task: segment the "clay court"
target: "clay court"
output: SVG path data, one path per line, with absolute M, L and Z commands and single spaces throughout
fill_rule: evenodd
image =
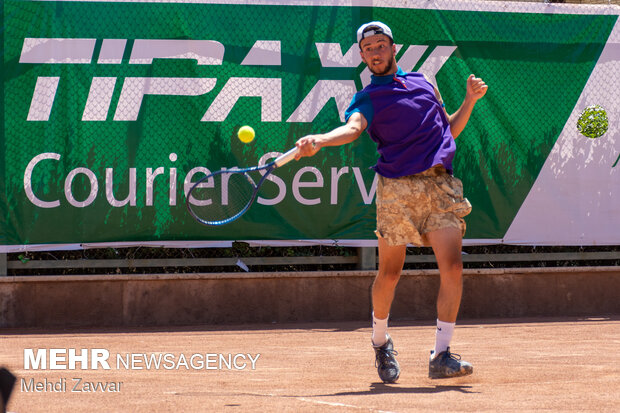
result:
M 453 341 L 454 350 L 474 365 L 474 374 L 468 377 L 438 381 L 427 379 L 427 356 L 435 338 L 431 322 L 394 322 L 391 328 L 402 370 L 400 380 L 391 386 L 380 383 L 375 370 L 373 353 L 369 344 L 370 328 L 361 322 L 188 327 L 168 329 L 82 330 L 4 330 L 1 337 L 3 361 L 19 377 L 8 408 L 11 412 L 124 411 L 226 411 L 235 412 L 278 411 L 345 411 L 394 412 L 432 411 L 617 411 L 620 394 L 620 317 L 606 317 L 466 320 L 460 322 Z M 224 364 L 222 369 L 144 369 L 115 368 L 115 354 L 171 353 L 188 357 L 197 353 L 259 355 L 253 371 L 247 358 L 244 369 L 229 368 Z M 24 370 L 24 348 L 103 348 L 110 352 L 110 370 Z M 27 392 L 22 387 L 22 379 L 38 381 L 67 379 L 65 392 Z M 86 382 L 122 382 L 118 392 L 72 392 L 74 377 Z

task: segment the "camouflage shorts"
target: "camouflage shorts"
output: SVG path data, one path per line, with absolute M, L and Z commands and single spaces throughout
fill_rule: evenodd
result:
M 377 236 L 386 239 L 388 245 L 402 245 L 410 243 L 418 246 L 429 245 L 424 234 L 443 228 L 452 227 L 461 229 L 464 236 L 466 225 L 463 217 L 471 212 L 471 205 L 467 199 L 463 197 L 463 189 L 461 181 L 447 173 L 443 166 L 435 166 L 421 173 L 397 178 L 388 178 L 380 176 L 378 181 L 376 205 L 377 209 Z

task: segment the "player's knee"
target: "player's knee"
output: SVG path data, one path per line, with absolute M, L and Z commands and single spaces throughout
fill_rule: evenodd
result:
M 442 266 L 440 269 L 440 275 L 443 282 L 456 283 L 462 283 L 462 279 L 463 267 L 462 263 L 459 259 Z
M 399 279 L 401 274 L 401 270 L 393 270 L 387 269 L 389 270 L 381 270 L 378 272 L 377 279 L 384 282 L 395 283 L 397 283 Z
M 460 259 L 452 263 L 451 264 L 451 272 L 458 274 L 459 278 L 462 278 L 463 266 L 462 262 Z

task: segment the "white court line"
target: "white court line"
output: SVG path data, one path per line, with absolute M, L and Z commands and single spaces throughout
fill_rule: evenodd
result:
M 367 411 L 375 413 L 396 413 L 398 412 L 375 409 L 371 407 L 366 407 L 336 402 L 332 402 L 300 396 L 291 396 L 268 393 L 264 393 L 243 391 L 237 392 L 234 391 L 225 393 L 229 395 L 240 396 L 247 395 L 277 398 L 284 399 L 292 399 L 320 405 L 326 405 L 334 407 L 342 407 Z M 187 393 L 188 392 L 166 391 L 162 394 L 173 395 L 178 395 L 180 396 L 194 394 L 193 392 Z M 222 393 L 214 391 L 208 392 L 198 392 L 202 394 L 207 393 L 220 396 L 224 394 Z
M 364 410 L 368 410 L 372 412 L 385 413 L 396 413 L 390 411 L 380 410 L 376 410 L 372 408 L 346 404 L 342 403 L 333 402 L 329 402 L 320 400 L 309 399 L 304 397 L 294 397 L 298 400 L 317 404 L 326 405 L 337 407 L 344 407 L 360 409 Z
M 277 398 L 291 398 L 302 401 L 315 404 L 323 405 L 327 405 L 335 407 L 343 407 L 373 412 L 380 413 L 397 413 L 392 411 L 380 410 L 369 407 L 365 407 L 354 405 L 336 402 L 331 402 L 320 400 L 299 396 L 290 396 L 273 394 L 267 393 L 245 392 L 235 393 L 238 395 L 246 395 L 265 396 Z

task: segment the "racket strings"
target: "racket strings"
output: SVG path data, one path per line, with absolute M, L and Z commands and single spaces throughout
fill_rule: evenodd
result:
M 189 201 L 192 210 L 197 217 L 205 221 L 216 224 L 221 221 L 225 221 L 233 217 L 245 209 L 253 198 L 256 187 L 254 181 L 250 175 L 246 173 L 231 171 L 227 171 L 213 176 L 209 179 L 195 187 L 191 192 Z

